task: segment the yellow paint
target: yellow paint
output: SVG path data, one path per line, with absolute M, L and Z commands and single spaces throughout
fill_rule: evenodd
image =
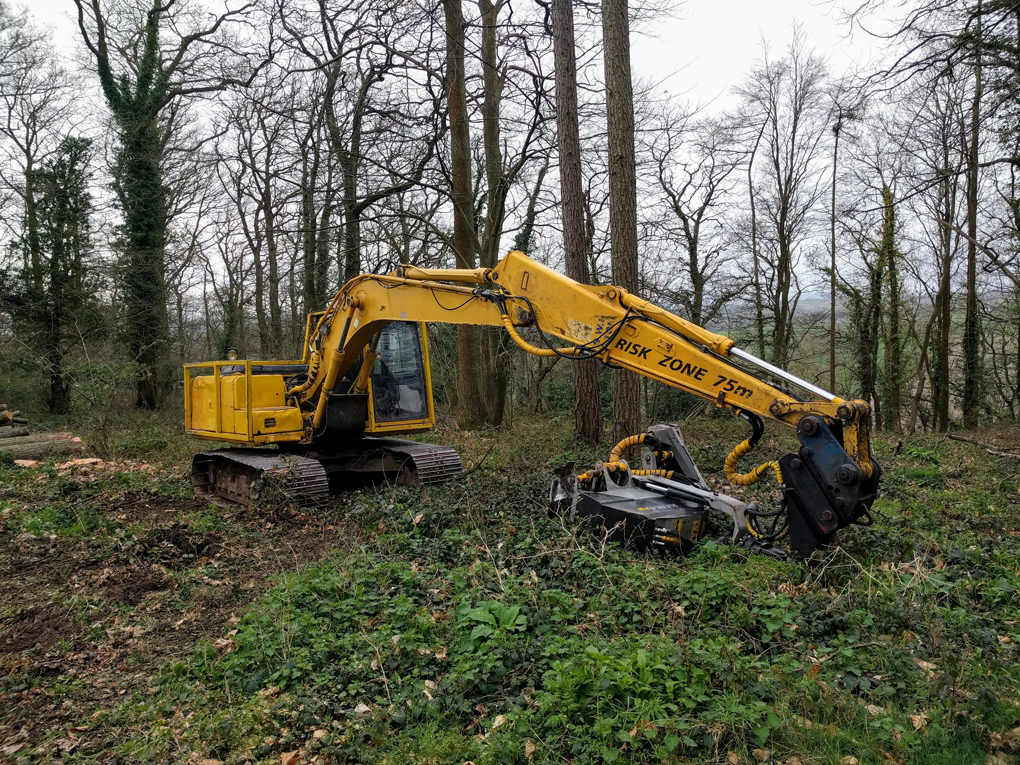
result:
M 627 369 L 734 410 L 746 410 L 793 427 L 807 414 L 818 414 L 832 421 L 842 419 L 846 450 L 867 477 L 871 472 L 866 402 L 841 400 L 801 402 L 729 361 L 733 340 L 706 330 L 615 286 L 584 286 L 516 251 L 508 253 L 494 269 L 423 269 L 404 265 L 387 275 L 366 274 L 353 278 L 335 295 L 327 310 L 307 319 L 304 361 L 312 361 L 311 380 L 288 397 L 284 405 L 303 421 L 298 429 L 292 415 L 277 420 L 275 428 L 252 434 L 265 424 L 252 413 L 259 408 L 273 407 L 255 376 L 246 375 L 254 399 L 250 407 L 238 388 L 220 391 L 186 372 L 186 421 L 189 434 L 212 439 L 225 435 L 254 444 L 269 440 L 311 443 L 313 431 L 323 423 L 326 396 L 360 356 L 372 337 L 389 322 L 402 320 L 505 327 L 513 340 L 527 352 L 548 355 L 582 356 L 591 353 L 604 362 Z M 422 330 L 430 417 L 425 420 L 375 424 L 371 405 L 367 433 L 403 433 L 424 431 L 435 425 L 426 337 Z M 217 397 L 221 411 L 245 411 L 247 428 L 240 428 L 237 417 L 224 417 L 224 425 L 210 429 L 209 406 L 215 411 Z M 523 327 L 537 325 L 545 332 L 545 342 L 537 344 L 519 334 Z M 202 365 L 189 365 L 186 370 L 195 370 Z

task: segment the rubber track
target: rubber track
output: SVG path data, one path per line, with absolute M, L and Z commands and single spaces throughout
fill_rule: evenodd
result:
M 321 464 L 316 460 L 295 455 L 275 453 L 260 449 L 228 448 L 194 455 L 191 480 L 196 494 L 202 496 L 217 496 L 247 505 L 252 503 L 250 488 L 253 481 L 269 472 L 277 472 L 285 475 L 283 489 L 296 505 L 311 508 L 322 508 L 326 506 L 329 496 L 327 476 Z M 210 470 L 221 471 L 233 471 L 239 474 L 247 474 L 242 493 L 229 493 L 217 492 L 210 475 Z
M 444 483 L 462 474 L 463 468 L 459 453 L 453 448 L 396 439 L 387 439 L 383 444 L 386 450 L 405 457 L 411 460 L 415 468 L 419 482 L 423 485 L 432 485 Z

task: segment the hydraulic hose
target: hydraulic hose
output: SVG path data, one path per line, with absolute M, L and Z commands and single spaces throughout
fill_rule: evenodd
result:
M 296 397 L 308 390 L 314 384 L 320 363 L 321 357 L 317 350 L 310 355 L 308 371 L 305 382 L 287 391 L 287 397 Z
M 615 462 L 619 460 L 624 452 L 629 448 L 633 446 L 643 444 L 647 436 L 646 433 L 632 436 L 625 438 L 615 445 L 611 451 L 609 457 L 609 462 Z
M 623 454 L 627 449 L 645 442 L 649 434 L 645 433 L 627 437 L 615 445 L 611 451 L 605 466 L 610 472 L 626 470 L 629 466 L 621 460 Z M 632 475 L 641 477 L 654 476 L 672 479 L 674 471 L 656 469 L 648 470 L 631 470 Z M 579 475 L 577 479 L 581 482 L 589 481 L 601 474 L 601 471 L 593 469 Z
M 659 470 L 632 470 L 632 475 L 641 477 L 650 476 L 656 476 L 670 479 L 674 476 L 674 471 Z M 623 462 L 613 460 L 605 463 L 605 467 L 611 472 L 617 472 L 626 470 L 628 466 Z M 578 482 L 585 482 L 593 479 L 601 474 L 601 470 L 593 469 L 578 475 Z
M 513 325 L 509 315 L 504 312 L 501 317 L 503 325 L 510 336 L 519 347 L 526 352 L 534 355 L 547 357 L 554 356 L 567 356 L 574 355 L 576 351 L 576 347 L 570 346 L 558 349 L 545 348 L 541 348 L 530 343 L 521 336 Z
M 781 485 L 783 481 L 779 463 L 775 461 L 766 462 L 743 474 L 737 472 L 736 468 L 740 459 L 757 446 L 764 432 L 764 424 L 759 416 L 742 410 L 737 415 L 752 425 L 752 435 L 733 449 L 724 461 L 724 473 L 733 484 L 740 486 L 747 486 L 758 482 L 770 470 L 774 471 L 777 480 Z

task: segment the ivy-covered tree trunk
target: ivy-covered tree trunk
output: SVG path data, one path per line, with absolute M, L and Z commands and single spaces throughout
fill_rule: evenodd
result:
M 887 285 L 887 308 L 884 319 L 885 329 L 885 341 L 883 391 L 883 428 L 902 433 L 901 412 L 901 393 L 903 381 L 901 354 L 900 297 L 898 263 L 898 253 L 895 240 L 896 214 L 894 194 L 886 184 L 882 190 L 884 210 L 881 244 L 882 256 L 884 261 Z
M 37 339 L 46 362 L 49 381 L 48 407 L 52 414 L 66 414 L 70 407 L 70 383 L 66 368 L 68 350 L 78 341 L 78 331 L 68 329 L 72 321 L 88 326 L 83 310 L 87 302 L 87 293 L 84 256 L 89 247 L 91 200 L 88 188 L 91 141 L 83 138 L 66 138 L 61 143 L 55 155 L 32 173 L 32 182 L 37 192 L 35 208 L 37 245 L 42 281 L 37 283 L 39 273 L 33 265 L 23 274 L 24 294 L 28 299 L 15 302 L 14 318 L 20 323 L 24 322 Z
M 951 309 L 953 235 L 952 226 L 955 203 L 955 187 L 947 177 L 940 184 L 940 202 L 942 207 L 938 232 L 940 252 L 940 282 L 934 305 L 939 316 L 936 325 L 938 342 L 934 353 L 932 382 L 936 429 L 943 432 L 948 431 L 950 423 L 949 404 L 950 395 L 949 376 L 950 367 Z M 948 166 L 949 145 L 942 145 L 943 157 Z
M 162 175 L 164 140 L 160 130 L 159 114 L 168 101 L 169 85 L 160 50 L 160 24 L 169 8 L 159 0 L 153 0 L 137 39 L 130 68 L 118 73 L 113 71 L 104 13 L 98 0 L 89 0 L 96 27 L 94 40 L 84 25 L 84 0 L 76 0 L 83 37 L 95 60 L 103 92 L 116 124 L 118 141 L 115 180 L 117 194 L 124 218 L 123 229 L 124 248 L 121 271 L 124 294 L 124 327 L 129 350 L 138 367 L 136 406 L 153 410 L 158 405 L 161 389 L 167 378 L 162 367 L 167 346 L 168 319 L 165 279 L 165 249 L 168 223 L 167 194 Z
M 965 428 L 977 428 L 981 404 L 981 331 L 977 289 L 977 217 L 979 201 L 979 155 L 982 87 L 982 70 L 980 60 L 974 67 L 975 81 L 971 107 L 969 146 L 966 179 L 967 223 L 967 259 L 965 315 L 962 343 L 964 375 L 962 405 L 963 423 Z M 977 33 L 980 38 L 980 22 Z
M 79 30 L 116 127 L 117 146 L 114 172 L 117 195 L 124 219 L 121 270 L 123 293 L 123 321 L 127 345 L 138 366 L 136 402 L 139 408 L 156 408 L 167 380 L 165 354 L 169 346 L 165 251 L 169 221 L 168 194 L 163 175 L 164 154 L 174 134 L 160 118 L 164 109 L 174 101 L 196 93 L 209 94 L 231 84 L 246 87 L 267 61 L 247 68 L 247 82 L 224 75 L 208 56 L 194 55 L 194 49 L 211 47 L 221 54 L 230 49 L 213 39 L 226 22 L 239 18 L 250 6 L 229 10 L 211 19 L 207 28 L 186 27 L 198 17 L 184 18 L 180 4 L 163 0 L 139 0 L 138 5 L 106 4 L 99 0 L 75 0 Z M 161 45 L 161 36 L 177 36 L 177 47 Z M 108 25 L 108 14 L 125 11 L 116 24 Z
M 847 298 L 849 321 L 847 332 L 850 342 L 850 355 L 853 362 L 855 379 L 858 397 L 867 402 L 873 402 L 873 414 L 875 423 L 880 424 L 881 400 L 878 394 L 878 378 L 879 344 L 881 337 L 882 288 L 884 280 L 885 258 L 881 246 L 874 249 L 874 260 L 865 259 L 864 264 L 867 270 L 867 286 L 861 289 L 845 284 L 837 284 L 838 288 Z
M 116 187 L 124 218 L 124 251 L 122 265 L 122 281 L 124 289 L 124 321 L 129 350 L 138 367 L 136 407 L 154 410 L 158 405 L 162 386 L 166 383 L 164 356 L 168 343 L 168 320 L 165 280 L 165 254 L 167 223 L 167 195 L 162 176 L 162 146 L 157 116 L 147 105 L 118 100 L 119 108 L 114 114 L 121 129 L 116 170 Z

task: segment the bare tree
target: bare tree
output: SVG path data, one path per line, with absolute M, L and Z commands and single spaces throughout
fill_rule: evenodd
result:
M 729 269 L 732 256 L 724 237 L 723 219 L 734 173 L 745 159 L 746 153 L 738 147 L 734 127 L 723 120 L 695 120 L 674 108 L 667 107 L 652 128 L 649 148 L 659 192 L 669 215 L 660 217 L 657 227 L 670 243 L 677 241 L 683 254 L 679 269 L 669 268 L 670 273 L 683 272 L 685 284 L 667 286 L 678 297 L 688 319 L 699 326 L 711 322 L 724 305 L 743 290 L 744 285 Z
M 793 337 L 793 321 L 799 295 L 795 285 L 795 269 L 801 244 L 809 230 L 812 215 L 821 194 L 819 154 L 826 131 L 828 108 L 825 97 L 827 73 L 823 60 L 807 48 L 803 32 L 798 27 L 784 56 L 776 61 L 767 55 L 754 69 L 740 92 L 747 109 L 766 123 L 763 139 L 767 164 L 763 174 L 763 189 L 759 198 L 768 221 L 767 248 L 761 256 L 770 273 L 764 274 L 772 323 L 772 360 L 780 367 L 788 365 Z
M 551 0 L 552 14 L 551 23 L 554 42 L 557 134 L 564 255 L 567 275 L 582 284 L 591 282 L 586 239 L 585 210 L 578 117 L 578 106 L 573 9 L 571 0 Z M 591 358 L 574 364 L 575 434 L 584 443 L 595 444 L 601 440 L 602 420 L 598 362 Z
M 602 0 L 602 11 L 608 135 L 611 247 L 613 283 L 632 293 L 638 292 L 638 255 L 634 104 L 630 60 L 630 38 L 627 0 Z M 641 430 L 640 386 L 638 377 L 633 373 L 618 369 L 614 374 L 614 439 L 620 440 Z

